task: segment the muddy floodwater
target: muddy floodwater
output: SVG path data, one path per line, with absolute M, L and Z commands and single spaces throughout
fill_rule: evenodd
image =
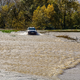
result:
M 4 33 L 0 32 L 0 70 L 2 70 L 12 72 L 17 72 L 21 74 L 37 75 L 38 76 L 46 77 L 52 80 L 57 80 L 59 79 L 58 76 L 59 75 L 63 73 L 65 69 L 68 69 L 74 67 L 78 64 L 80 63 L 80 33 L 63 33 L 55 32 L 47 33 L 43 33 L 43 35 L 27 35 L 26 32 L 14 33 Z M 59 35 L 69 35 L 69 36 L 74 38 L 77 40 L 70 40 L 58 37 L 55 37 Z M 32 79 L 34 80 L 38 80 L 38 79 Z M 43 79 L 43 80 L 47 80 L 48 79 Z M 8 79 L 3 79 L 6 80 Z M 21 79 L 24 80 L 26 79 Z M 16 80 L 18 80 L 17 78 Z M 31 78 L 30 80 L 32 80 Z

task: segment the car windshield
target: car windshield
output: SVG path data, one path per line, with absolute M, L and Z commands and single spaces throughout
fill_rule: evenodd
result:
M 35 28 L 28 28 L 28 30 L 35 30 Z

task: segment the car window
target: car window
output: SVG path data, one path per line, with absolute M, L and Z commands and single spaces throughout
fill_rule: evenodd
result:
M 35 28 L 28 28 L 28 30 L 35 30 Z

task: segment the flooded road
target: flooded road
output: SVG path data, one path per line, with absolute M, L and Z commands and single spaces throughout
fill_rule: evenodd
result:
M 72 37 L 76 38 L 76 35 L 79 41 L 79 37 L 80 33 L 74 33 L 74 36 L 73 33 L 59 33 L 55 32 L 42 35 L 27 35 L 27 33 L 26 32 L 12 33 L 11 34 L 5 33 L 0 32 L 0 66 L 1 64 L 0 69 L 1 70 L 13 72 L 17 72 L 21 74 L 23 74 L 35 75 L 49 78 L 49 80 L 59 80 L 57 76 L 63 73 L 65 69 L 68 69 L 75 66 L 79 63 L 80 63 L 80 43 L 78 43 L 78 42 L 65 39 L 57 37 L 55 36 L 60 35 L 68 35 Z M 20 77 L 15 77 L 15 79 L 9 79 L 12 80 L 21 80 Z M 22 80 L 27 80 L 29 79 L 25 78 L 27 75 L 24 77 L 24 75 L 23 75 Z M 30 78 L 29 80 L 41 80 L 41 79 L 37 78 L 35 79 Z M 48 79 L 43 78 L 42 80 L 46 80 Z M 9 76 L 8 78 L 10 78 Z M 5 80 L 4 78 L 3 80 Z

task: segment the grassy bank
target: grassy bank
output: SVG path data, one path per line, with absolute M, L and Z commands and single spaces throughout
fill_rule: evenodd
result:
M 57 29 L 53 30 L 48 30 L 46 31 L 53 32 L 80 32 L 80 29 Z
M 52 30 L 36 30 L 41 33 L 52 32 L 80 32 L 80 29 L 56 29 Z
M 54 32 L 80 32 L 80 29 L 57 29 L 53 30 L 47 30 L 45 31 Z
M 6 33 L 17 32 L 17 30 L 7 30 L 3 29 L 5 30 L 0 30 L 1 31 L 4 33 Z
M 41 33 L 52 32 L 80 32 L 80 29 L 56 29 L 52 30 L 37 30 Z M 0 31 L 2 31 L 3 33 L 7 33 L 16 32 L 20 30 L 16 30 L 4 29 L 0 29 Z

